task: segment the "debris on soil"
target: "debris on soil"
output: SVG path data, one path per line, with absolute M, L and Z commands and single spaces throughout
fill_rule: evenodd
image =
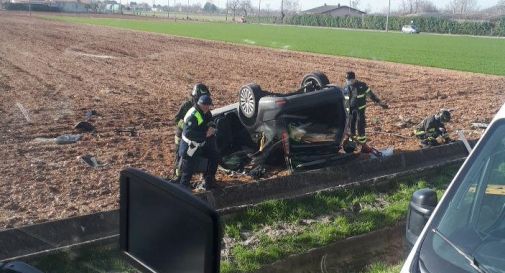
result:
M 395 126 L 401 129 L 406 128 L 412 127 L 414 124 L 414 123 L 411 118 L 407 118 L 401 115 L 400 114 L 399 119 L 400 121 L 395 124 Z
M 97 160 L 95 157 L 88 154 L 80 157 L 81 161 L 90 167 L 95 168 L 101 168 L 106 166 L 107 164 Z
M 97 111 L 95 110 L 89 110 L 91 111 L 87 111 L 85 114 L 85 120 L 87 121 L 93 117 L 94 116 L 98 115 Z
M 115 132 L 119 134 L 124 133 L 129 133 L 129 135 L 133 137 L 138 135 L 137 132 L 136 128 L 134 127 L 127 127 L 125 128 L 119 128 L 115 129 Z
M 25 118 L 28 123 L 31 123 L 32 122 L 29 115 L 27 110 L 26 109 L 21 103 L 17 102 L 16 105 L 19 109 Z
M 485 129 L 487 128 L 489 124 L 487 123 L 473 123 L 471 124 L 472 128 L 477 129 Z
M 91 132 L 95 131 L 96 128 L 90 123 L 86 121 L 82 121 L 78 123 L 74 126 L 74 129 L 76 129 L 80 131 L 81 132 Z
M 77 135 L 73 135 L 67 134 L 69 135 L 62 135 L 55 138 L 55 143 L 58 144 L 71 144 L 75 143 L 81 139 L 82 135 L 78 134 Z
M 54 143 L 56 139 L 57 138 L 50 138 L 38 137 L 33 140 L 34 143 Z
M 79 135 L 62 135 L 55 138 L 52 138 L 38 137 L 33 140 L 34 143 L 47 143 L 66 144 L 71 144 L 75 143 L 81 139 L 82 135 L 78 134 Z

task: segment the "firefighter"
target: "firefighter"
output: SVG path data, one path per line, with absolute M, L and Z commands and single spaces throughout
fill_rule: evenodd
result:
M 368 97 L 374 102 L 379 105 L 384 109 L 388 109 L 388 105 L 380 100 L 364 82 L 357 80 L 354 72 L 350 71 L 346 73 L 346 84 L 344 88 L 344 94 L 346 102 L 346 109 L 349 115 L 350 137 L 351 142 L 354 138 L 362 147 L 363 151 L 367 150 L 366 147 L 367 138 L 365 132 L 366 122 L 365 117 L 365 113 L 367 98 Z M 356 128 L 358 134 L 356 137 Z
M 212 104 L 210 96 L 206 95 L 202 95 L 198 100 L 196 105 L 191 108 L 186 114 L 183 121 L 184 123 L 182 135 L 182 140 L 179 145 L 180 171 L 181 171 L 180 184 L 189 189 L 190 187 L 190 182 L 194 172 L 194 167 L 198 164 L 197 157 L 202 156 L 208 159 L 208 163 L 207 168 L 204 174 L 204 183 L 201 187 L 206 190 L 215 186 L 215 175 L 217 170 L 219 158 L 215 140 L 215 134 L 216 130 L 212 121 L 212 115 L 210 111 Z
M 451 121 L 451 113 L 447 110 L 441 110 L 440 112 L 434 115 L 428 117 L 423 120 L 416 128 L 414 132 L 415 136 L 421 141 L 421 145 L 423 148 L 433 146 L 439 145 L 440 144 L 438 139 L 441 138 L 440 143 L 447 143 L 451 141 L 449 136 L 446 130 L 444 123 Z
M 201 83 L 196 83 L 191 92 L 191 97 L 189 98 L 180 106 L 179 110 L 174 119 L 176 125 L 175 144 L 175 158 L 174 175 L 174 179 L 173 177 L 174 182 L 178 182 L 180 178 L 180 172 L 178 167 L 179 165 L 179 160 L 178 151 L 183 129 L 184 123 L 184 118 L 186 114 L 197 102 L 200 96 L 205 95 L 209 95 L 210 97 L 210 92 L 208 88 L 205 84 Z

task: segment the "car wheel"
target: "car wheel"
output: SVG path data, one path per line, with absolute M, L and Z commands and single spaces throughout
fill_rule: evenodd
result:
M 305 75 L 301 83 L 301 87 L 303 88 L 303 92 L 305 93 L 314 91 L 319 90 L 323 88 L 330 83 L 327 77 L 324 73 L 317 71 L 309 74 Z
M 247 126 L 252 126 L 256 123 L 256 119 L 258 112 L 258 104 L 260 99 L 264 94 L 259 85 L 255 84 L 249 84 L 241 87 L 239 93 L 239 105 L 238 107 L 239 117 L 243 124 Z

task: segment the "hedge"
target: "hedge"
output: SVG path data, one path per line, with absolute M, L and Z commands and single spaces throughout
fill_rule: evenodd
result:
M 391 16 L 389 19 L 389 29 L 400 31 L 403 25 L 410 24 L 412 20 L 421 32 L 441 33 L 492 36 L 505 36 L 505 17 L 499 18 L 498 20 L 477 22 L 478 21 L 457 21 L 452 19 L 436 17 L 407 17 Z M 381 30 L 385 30 L 386 24 L 386 16 L 378 15 L 372 15 L 360 17 L 335 17 L 328 15 L 293 15 L 285 18 L 285 23 L 293 25 L 319 26 L 328 27 L 366 29 Z M 280 23 L 280 18 L 274 17 L 260 17 L 259 23 Z M 248 22 L 258 22 L 258 17 L 249 17 Z

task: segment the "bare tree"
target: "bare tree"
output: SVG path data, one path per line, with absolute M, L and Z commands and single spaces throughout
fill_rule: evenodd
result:
M 417 12 L 438 12 L 438 10 L 437 8 L 431 1 L 427 0 L 420 0 L 417 7 Z
M 243 11 L 245 17 L 246 16 L 248 15 L 248 11 L 252 10 L 252 7 L 251 0 L 241 0 L 239 4 L 239 8 Z
M 402 0 L 400 6 L 400 10 L 398 11 L 402 14 L 413 14 L 417 12 L 418 4 L 419 0 Z
M 399 14 L 414 14 L 424 12 L 438 12 L 438 10 L 434 3 L 429 0 L 402 0 L 400 4 L 400 7 L 398 11 Z
M 449 10 L 454 14 L 467 14 L 473 11 L 477 10 L 477 4 L 476 0 L 451 0 L 449 4 Z
M 350 1 L 350 7 L 356 9 L 358 9 L 359 3 L 360 5 L 360 0 L 354 0 Z
M 240 0 L 229 0 L 227 3 L 227 9 L 231 9 L 233 12 L 233 21 L 235 21 L 235 20 L 237 9 L 239 9 L 240 4 Z
M 289 14 L 290 13 L 294 13 L 298 11 L 299 9 L 299 1 L 297 0 L 284 0 L 284 3 L 283 8 L 284 12 Z

